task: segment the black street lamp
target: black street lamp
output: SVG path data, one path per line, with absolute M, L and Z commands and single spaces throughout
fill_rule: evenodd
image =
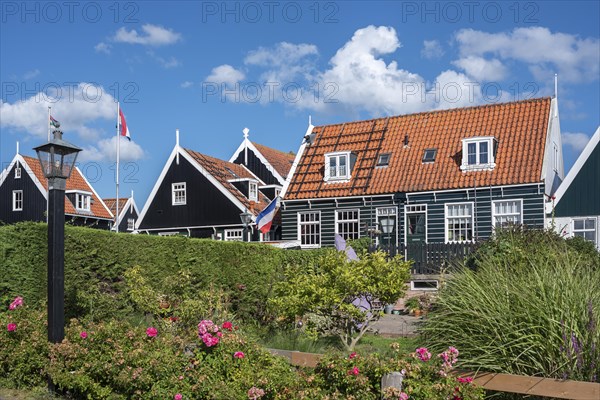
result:
M 243 213 L 240 214 L 240 218 L 243 225 L 244 229 L 243 233 L 244 235 L 243 241 L 249 241 L 247 235 L 247 230 L 248 226 L 252 223 L 252 219 L 253 215 L 246 209 Z
M 384 234 L 387 234 L 388 238 L 388 243 L 387 243 L 391 251 L 391 233 L 393 232 L 394 226 L 394 219 L 390 217 L 386 218 L 384 218 L 380 220 L 381 227 Z
M 70 176 L 78 154 L 82 149 L 62 140 L 62 132 L 58 129 L 53 132 L 54 138 L 49 142 L 34 149 L 37 153 L 44 174 L 48 180 L 48 269 L 47 273 L 48 279 L 48 340 L 52 343 L 60 343 L 64 337 L 64 231 L 65 217 L 64 213 L 66 181 Z

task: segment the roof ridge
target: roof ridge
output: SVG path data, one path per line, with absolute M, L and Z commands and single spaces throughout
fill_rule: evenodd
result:
M 387 118 L 394 118 L 413 117 L 421 115 L 431 115 L 436 114 L 456 112 L 468 110 L 489 108 L 494 107 L 519 104 L 534 102 L 538 102 L 550 100 L 554 98 L 552 95 L 543 97 L 503 102 L 488 104 L 483 104 L 465 107 L 458 107 L 445 109 L 424 111 L 413 113 L 392 115 L 375 118 L 361 120 L 349 121 L 338 123 L 314 126 L 316 128 L 327 127 L 331 127 L 345 124 L 362 123 L 376 121 L 381 121 Z

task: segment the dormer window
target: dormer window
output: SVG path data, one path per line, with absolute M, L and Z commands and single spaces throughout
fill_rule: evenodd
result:
M 423 158 L 422 161 L 424 163 L 433 163 L 435 160 L 437 152 L 437 149 L 426 149 L 424 152 Z
M 496 166 L 495 161 L 496 143 L 498 142 L 492 137 L 475 137 L 473 138 L 463 139 L 462 159 L 461 170 L 465 171 L 476 170 L 492 170 Z
M 250 201 L 258 201 L 258 184 L 255 182 L 250 181 L 249 184 L 249 195 L 248 197 Z
M 77 210 L 86 211 L 90 211 L 91 205 L 91 196 L 87 194 L 81 193 L 76 193 L 75 196 L 75 206 Z
M 325 154 L 325 172 L 324 181 L 348 181 L 351 177 L 351 172 L 356 156 L 350 152 L 337 152 Z
M 379 155 L 376 167 L 386 167 L 390 164 L 389 163 L 391 157 L 391 154 L 389 153 L 384 153 Z

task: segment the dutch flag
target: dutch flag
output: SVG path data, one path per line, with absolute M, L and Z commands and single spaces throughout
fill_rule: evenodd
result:
M 271 228 L 272 222 L 276 211 L 278 198 L 276 197 L 264 210 L 259 213 L 256 220 L 256 224 L 258 228 L 263 234 L 268 232 Z

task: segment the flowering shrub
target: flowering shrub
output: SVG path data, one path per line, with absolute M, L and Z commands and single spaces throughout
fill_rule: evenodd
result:
M 438 399 L 465 400 L 483 399 L 483 390 L 474 385 L 471 377 L 461 377 L 451 373 L 458 356 L 458 349 L 450 347 L 436 357 L 432 357 L 428 349 L 423 347 L 408 356 L 403 356 L 396 351 L 396 355 L 391 358 L 386 358 L 376 354 L 362 356 L 352 353 L 348 357 L 334 356 L 326 356 L 315 369 L 316 375 L 313 379 L 324 391 L 330 398 L 370 400 L 380 399 L 382 394 L 380 388 L 381 380 L 384 375 L 393 371 L 401 372 L 403 376 L 402 389 L 388 388 L 382 392 L 385 400 L 434 400 Z

